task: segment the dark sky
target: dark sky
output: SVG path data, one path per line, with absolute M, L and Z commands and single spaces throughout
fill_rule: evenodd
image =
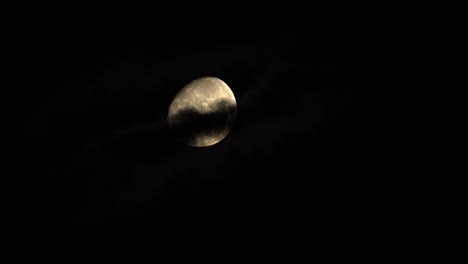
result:
M 442 40 L 435 37 L 434 32 L 445 32 L 418 7 L 389 0 L 380 4 L 333 3 L 291 7 L 266 3 L 257 7 L 231 3 L 219 3 L 214 7 L 187 6 L 180 1 L 169 6 L 127 4 L 107 6 L 45 6 L 41 3 L 18 9 L 14 23 L 15 89 L 9 94 L 11 131 L 6 143 L 11 176 L 6 179 L 9 219 L 20 227 L 13 229 L 12 244 L 20 247 L 18 256 L 32 258 L 34 263 L 292 263 L 292 259 L 308 258 L 315 263 L 371 262 L 390 263 L 400 249 L 393 240 L 401 220 L 394 212 L 405 181 L 399 165 L 405 155 L 405 130 L 401 124 L 404 100 L 408 90 L 439 70 L 446 61 Z M 208 148 L 190 148 L 176 141 L 167 127 L 167 108 L 178 90 L 194 78 L 216 75 L 232 88 L 238 103 L 236 122 L 230 134 L 220 143 Z

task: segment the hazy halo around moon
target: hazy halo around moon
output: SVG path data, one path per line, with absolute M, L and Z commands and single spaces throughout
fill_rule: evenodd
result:
M 177 93 L 169 107 L 168 116 L 168 120 L 169 126 L 173 131 L 177 138 L 187 145 L 195 147 L 205 147 L 213 145 L 224 139 L 230 132 L 234 123 L 237 109 L 236 100 L 233 93 L 227 84 L 218 78 L 214 77 L 203 77 L 194 80 L 187 84 Z

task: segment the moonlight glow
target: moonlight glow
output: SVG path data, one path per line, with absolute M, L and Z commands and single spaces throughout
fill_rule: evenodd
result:
M 218 78 L 212 77 L 205 77 L 194 80 L 181 89 L 175 97 L 169 107 L 168 118 L 169 126 L 174 129 L 175 134 L 186 144 L 196 147 L 204 147 L 213 145 L 224 139 L 230 131 L 234 122 L 236 111 L 236 101 L 233 93 L 227 84 Z

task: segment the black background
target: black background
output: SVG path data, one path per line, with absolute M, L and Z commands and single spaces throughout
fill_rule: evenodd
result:
M 11 244 L 20 249 L 16 257 L 27 257 L 34 263 L 220 263 L 287 263 L 304 258 L 317 263 L 340 263 L 354 261 L 390 264 L 407 248 L 398 241 L 399 228 L 407 221 L 399 212 L 400 201 L 407 193 L 401 165 L 406 160 L 405 129 L 401 124 L 404 100 L 409 90 L 427 81 L 427 76 L 440 72 L 446 62 L 443 39 L 435 34 L 446 32 L 425 9 L 393 1 L 381 1 L 377 4 L 338 3 L 314 4 L 293 7 L 266 3 L 253 6 L 225 2 L 213 6 L 179 3 L 160 5 L 114 4 L 107 6 L 48 6 L 41 3 L 16 10 L 12 53 L 15 85 L 7 99 L 10 106 L 11 135 L 5 138 L 11 177 L 6 178 L 9 219 L 14 225 Z M 238 105 L 237 119 L 232 131 L 223 141 L 209 148 L 191 148 L 178 143 L 167 128 L 166 117 L 169 104 L 179 89 L 191 80 L 203 76 L 215 76 L 225 81 L 234 92 Z

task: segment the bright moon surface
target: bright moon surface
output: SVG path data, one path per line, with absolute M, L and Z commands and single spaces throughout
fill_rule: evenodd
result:
M 185 86 L 177 93 L 169 107 L 168 118 L 169 126 L 177 131 L 176 133 L 185 144 L 196 147 L 204 147 L 213 145 L 224 139 L 230 131 L 234 122 L 236 111 L 236 100 L 233 93 L 227 84 L 221 80 L 215 77 L 204 77 L 192 81 Z

